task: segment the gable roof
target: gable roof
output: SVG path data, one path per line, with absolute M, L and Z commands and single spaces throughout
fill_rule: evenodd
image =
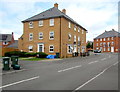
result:
M 0 34 L 0 41 L 11 41 L 12 39 L 12 34 Z
M 18 40 L 15 40 L 14 43 L 13 43 L 6 47 L 18 48 Z
M 118 32 L 113 29 L 110 31 L 106 31 L 100 35 L 93 39 L 105 38 L 110 37 L 120 37 L 120 33 Z
M 43 12 L 38 14 L 23 21 L 22 20 L 23 23 L 26 22 L 39 20 L 52 18 L 63 17 L 69 20 L 82 28 L 86 31 L 88 31 L 80 25 L 75 21 L 64 13 L 59 10 L 58 8 L 54 7 L 52 8 L 51 8 Z

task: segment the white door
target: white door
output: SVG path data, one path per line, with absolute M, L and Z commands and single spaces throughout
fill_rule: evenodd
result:
M 114 47 L 111 47 L 111 52 L 114 52 Z
M 43 43 L 39 43 L 38 46 L 38 52 L 44 52 L 44 44 Z

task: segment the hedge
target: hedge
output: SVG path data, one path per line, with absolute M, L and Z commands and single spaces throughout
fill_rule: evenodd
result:
M 42 52 L 37 53 L 33 53 L 23 52 L 17 51 L 13 51 L 11 52 L 7 52 L 6 51 L 5 56 L 9 57 L 13 56 L 26 57 L 33 57 L 46 58 L 47 54 Z

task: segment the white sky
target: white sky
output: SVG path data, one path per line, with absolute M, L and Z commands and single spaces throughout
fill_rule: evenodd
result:
M 59 9 L 61 10 L 64 8 L 66 9 L 67 15 L 74 19 L 77 22 L 88 30 L 87 36 L 87 40 L 88 40 L 92 41 L 94 37 L 95 37 L 104 32 L 105 30 L 109 31 L 112 29 L 116 29 L 114 30 L 118 31 L 118 1 L 120 0 L 53 0 L 55 1 L 51 0 L 1 0 L 0 3 L 0 19 L 1 17 L 0 24 L 0 33 L 10 33 L 14 32 L 15 39 L 17 39 L 22 35 L 23 31 L 23 26 L 21 22 L 21 21 L 39 13 L 53 7 L 54 3 L 56 3 L 56 1 L 59 5 Z

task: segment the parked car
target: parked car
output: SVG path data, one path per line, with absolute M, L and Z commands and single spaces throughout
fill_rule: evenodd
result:
M 94 50 L 94 53 L 101 53 L 101 50 Z

